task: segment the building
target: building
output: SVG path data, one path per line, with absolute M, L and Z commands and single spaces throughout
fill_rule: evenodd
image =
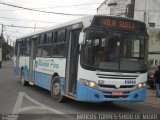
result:
M 151 66 L 155 66 L 160 65 L 160 29 L 150 28 L 149 30 L 148 28 L 149 40 L 149 49 L 148 52 L 149 50 L 148 55 L 149 65 Z
M 147 26 L 151 27 L 160 28 L 160 1 L 158 0 L 105 0 L 97 9 L 97 14 L 101 14 L 114 15 L 119 16 L 132 18 L 136 20 L 144 21 L 147 25 Z

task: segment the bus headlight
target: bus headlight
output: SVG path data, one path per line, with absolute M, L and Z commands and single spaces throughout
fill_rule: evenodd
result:
M 139 83 L 137 86 L 138 90 L 139 89 L 146 86 L 146 83 L 144 81 L 143 83 Z
M 92 81 L 90 83 L 89 81 L 89 86 L 92 87 L 96 87 L 96 83 Z
M 80 79 L 80 82 L 85 85 L 90 87 L 93 88 L 97 87 L 97 83 L 93 81 L 90 80 Z

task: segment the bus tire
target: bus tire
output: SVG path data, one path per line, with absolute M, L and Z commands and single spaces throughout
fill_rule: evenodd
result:
M 24 71 L 25 70 L 21 69 L 20 79 L 20 83 L 24 86 L 28 85 L 28 83 L 29 82 L 25 81 L 24 76 Z
M 58 76 L 55 76 L 52 81 L 51 90 L 51 96 L 54 101 L 59 103 L 64 102 L 66 101 L 66 97 L 62 95 L 61 94 L 61 85 L 60 80 Z

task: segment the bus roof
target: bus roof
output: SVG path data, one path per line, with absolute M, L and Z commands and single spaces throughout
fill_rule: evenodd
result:
M 119 18 L 129 20 L 136 21 L 140 23 L 144 23 L 145 25 L 145 23 L 141 21 L 135 20 L 128 18 L 114 16 L 110 16 L 106 15 L 102 14 L 104 15 L 91 15 L 82 17 L 78 19 L 73 20 L 68 22 L 56 25 L 52 27 L 47 28 L 42 30 L 39 30 L 39 31 L 24 35 L 17 38 L 18 39 L 24 38 L 27 37 L 32 36 L 45 32 L 53 30 L 59 28 L 67 26 L 76 24 L 82 22 L 83 23 L 83 27 L 85 28 L 90 26 L 91 24 L 91 22 L 95 16 L 104 17 L 102 16 L 106 17 L 115 18 Z
M 42 30 L 39 30 L 39 31 L 24 35 L 21 36 L 16 39 L 19 39 L 24 38 L 30 36 L 36 35 L 44 32 L 53 30 L 59 28 L 71 25 L 82 22 L 85 20 L 85 22 L 88 18 L 90 22 L 90 20 L 93 19 L 94 15 L 91 15 L 89 16 L 82 17 L 78 19 L 77 19 L 64 23 L 59 24 L 52 27 L 47 28 Z M 88 24 L 90 25 L 92 23 Z

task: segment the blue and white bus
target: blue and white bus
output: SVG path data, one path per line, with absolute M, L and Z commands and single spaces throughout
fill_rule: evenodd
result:
M 130 19 L 118 17 L 99 15 L 81 17 L 80 19 L 52 27 L 48 29 L 20 37 L 16 41 L 15 47 L 14 68 L 13 66 L 14 72 L 18 75 L 22 85 L 27 85 L 27 84 L 39 86 L 50 91 L 54 101 L 61 102 L 68 98 L 79 101 L 93 102 L 128 101 L 136 102 L 145 100 L 146 92 L 147 68 L 147 64 L 148 36 L 145 23 Z

